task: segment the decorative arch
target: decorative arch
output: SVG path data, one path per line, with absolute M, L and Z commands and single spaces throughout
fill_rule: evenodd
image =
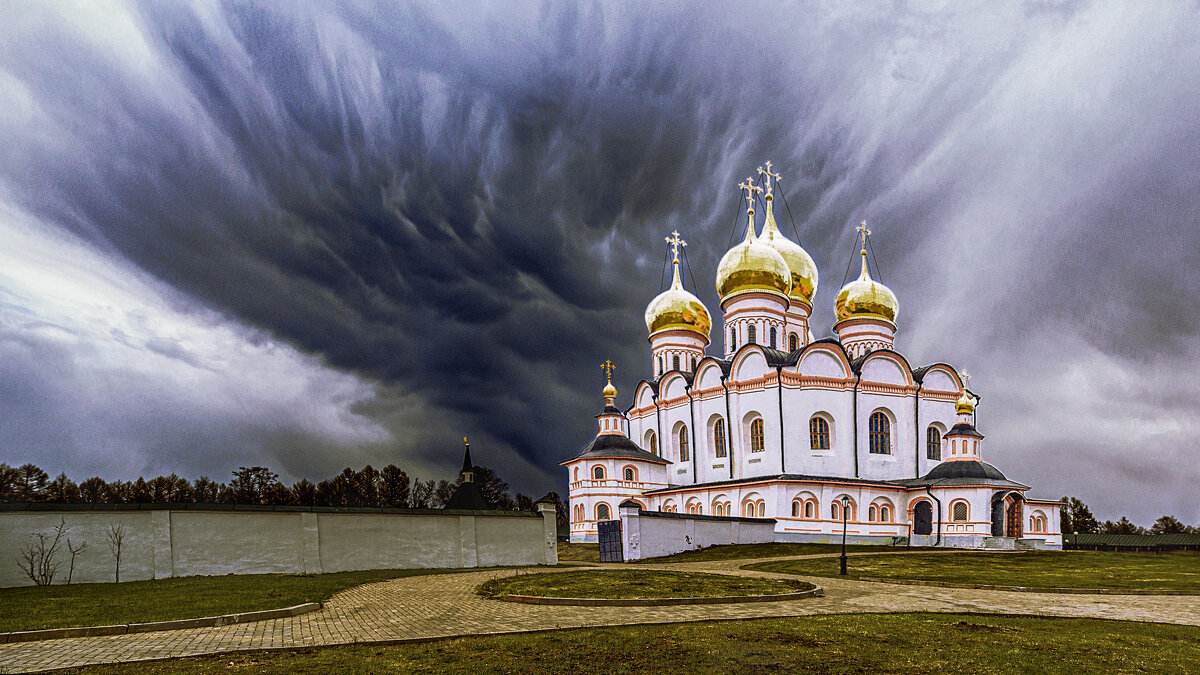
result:
M 703 514 L 703 506 L 699 499 L 693 496 L 688 498 L 685 505 L 686 513 L 690 514 L 701 515 Z
M 813 519 L 816 517 L 817 501 L 816 497 L 812 492 L 806 491 L 802 491 L 793 496 L 791 504 L 791 513 L 793 518 Z
M 732 507 L 728 497 L 726 494 L 718 494 L 712 501 L 712 513 L 717 516 L 725 516 L 727 517 L 732 515 Z
M 672 426 L 671 438 L 674 454 L 674 458 L 681 462 L 686 462 L 690 460 L 691 452 L 689 430 L 686 423 L 679 421 Z
M 943 391 L 960 391 L 963 387 L 963 382 L 953 367 L 944 363 L 935 363 L 919 369 L 921 376 L 919 380 L 925 389 Z
M 838 521 L 842 521 L 842 501 L 843 497 L 849 497 L 847 509 L 848 513 L 846 517 L 846 521 L 857 521 L 857 505 L 855 500 L 847 494 L 840 494 L 835 497 L 831 503 L 830 513 L 833 520 Z
M 719 364 L 710 357 L 706 357 L 698 363 L 695 378 L 695 389 L 711 389 L 721 386 L 721 380 L 723 373 Z
M 665 512 L 674 513 L 678 513 L 678 506 L 673 500 L 669 499 L 663 502 L 661 509 Z
M 844 379 L 853 377 L 852 369 L 844 350 L 841 346 L 825 342 L 814 342 L 804 347 L 801 355 L 794 369 L 799 374 L 810 376 Z
M 741 511 L 742 517 L 753 518 L 766 518 L 765 500 L 758 492 L 752 492 L 743 497 Z
M 645 439 L 644 446 L 647 451 L 656 456 L 660 454 L 659 451 L 657 435 L 655 431 L 651 429 L 646 432 L 644 439 Z
M 734 356 L 732 368 L 733 380 L 738 382 L 756 379 L 764 376 L 773 369 L 769 367 L 762 347 L 757 345 L 747 345 Z
M 638 468 L 632 464 L 622 467 L 622 480 L 629 482 L 638 482 Z
M 970 522 L 970 502 L 966 499 L 960 498 L 952 500 L 949 504 L 948 508 L 950 515 L 950 522 L 957 523 Z
M 881 496 L 874 499 L 870 505 L 868 521 L 891 523 L 895 521 L 895 507 L 892 501 L 886 497 Z
M 672 370 L 663 379 L 660 384 L 661 400 L 669 400 L 679 398 L 687 394 L 688 382 L 684 375 L 676 370 Z
M 914 384 L 912 370 L 904 357 L 897 353 L 890 350 L 877 350 L 868 353 L 860 366 L 861 379 L 865 381 L 905 386 L 910 386 Z

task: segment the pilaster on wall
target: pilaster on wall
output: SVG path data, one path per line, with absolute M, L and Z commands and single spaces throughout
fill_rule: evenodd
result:
M 478 567 L 478 555 L 475 517 L 471 516 L 460 516 L 459 521 L 460 543 L 460 568 Z
M 301 512 L 301 544 L 302 566 L 306 574 L 319 574 L 323 572 L 322 563 L 320 557 L 320 544 L 317 514 L 312 512 Z
M 538 511 L 543 517 L 544 546 L 545 550 L 545 564 L 550 565 L 558 565 L 556 505 L 548 502 L 538 502 L 537 507 Z
M 158 579 L 173 577 L 173 558 L 171 534 L 171 514 L 169 510 L 153 510 L 150 515 L 150 530 L 151 546 L 153 554 L 152 562 L 153 578 Z

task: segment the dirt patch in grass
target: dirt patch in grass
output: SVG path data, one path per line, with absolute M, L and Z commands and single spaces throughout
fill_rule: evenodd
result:
M 578 543 L 558 542 L 558 558 L 560 562 L 599 562 L 599 545 L 596 543 Z
M 149 663 L 131 663 L 75 669 L 71 673 L 139 675 L 241 673 L 290 675 L 301 672 L 373 673 L 390 672 L 423 673 L 526 673 L 567 672 L 616 674 L 658 672 L 678 663 L 691 672 L 946 673 L 1110 673 L 1187 672 L 1200 662 L 1200 627 L 1083 619 L 1060 619 L 913 613 L 844 615 L 567 630 L 545 633 L 479 637 L 393 646 L 354 645 L 271 653 L 238 654 L 233 653 Z
M 1034 551 L 1030 552 L 1002 552 L 920 553 L 892 556 L 856 556 L 849 559 L 848 572 L 852 578 L 864 577 L 935 581 L 949 583 L 1055 588 L 1166 590 L 1200 591 L 1200 552 L 1185 551 L 1166 553 L 1096 552 L 1078 551 Z M 746 565 L 745 569 L 810 576 L 838 576 L 839 568 L 836 558 L 762 562 Z
M 574 572 L 525 574 L 490 580 L 479 587 L 478 592 L 486 597 L 501 597 L 508 594 L 568 598 L 600 598 L 613 599 L 741 596 L 791 593 L 811 589 L 813 585 L 802 582 L 712 574 L 647 570 L 590 570 Z
M 699 562 L 704 561 L 780 557 L 841 552 L 841 544 L 803 543 L 769 543 L 767 544 L 740 544 L 712 546 L 692 551 L 688 551 L 666 556 L 645 559 L 638 562 L 651 564 L 664 563 Z M 846 550 L 850 552 L 871 552 L 905 550 L 903 547 L 899 548 L 874 545 L 847 545 Z

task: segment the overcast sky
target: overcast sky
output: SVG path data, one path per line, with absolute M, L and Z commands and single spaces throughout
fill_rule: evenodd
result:
M 822 272 L 812 325 L 817 338 L 831 333 L 833 300 L 854 250 L 854 224 L 869 219 L 882 276 L 901 301 L 897 347 L 915 365 L 944 360 L 972 372 L 987 459 L 1043 497 L 1080 496 L 1104 519 L 1127 515 L 1144 526 L 1164 512 L 1200 524 L 1200 264 L 1200 10 L 1195 2 L 811 3 L 723 11 L 717 4 L 211 3 L 29 2 L 6 6 L 0 39 L 0 461 L 111 479 L 175 472 L 225 480 L 238 465 L 267 464 L 288 480 L 325 478 L 346 466 L 398 464 L 423 478 L 453 478 L 468 433 L 476 458 L 534 497 L 566 485 L 559 462 L 592 438 L 605 358 L 615 361 L 622 406 L 651 367 L 641 313 L 662 283 L 663 236 L 677 228 L 689 242 L 690 286 L 718 314 L 713 276 L 739 212 L 736 182 L 769 158 L 779 170 L 800 238 Z

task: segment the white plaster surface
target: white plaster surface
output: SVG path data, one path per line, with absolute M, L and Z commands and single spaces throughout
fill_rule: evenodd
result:
M 632 561 L 693 550 L 715 545 L 736 544 L 769 543 L 775 540 L 775 524 L 773 520 L 755 522 L 737 518 L 691 518 L 647 512 L 640 512 L 637 508 L 622 507 L 620 513 L 623 553 L 625 561 Z

